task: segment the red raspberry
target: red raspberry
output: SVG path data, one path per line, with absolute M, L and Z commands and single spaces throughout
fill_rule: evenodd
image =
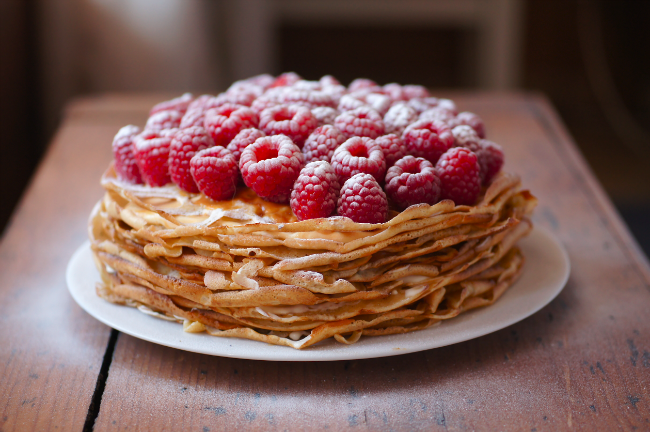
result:
M 479 149 L 475 152 L 480 167 L 482 184 L 486 185 L 490 183 L 494 177 L 500 170 L 504 162 L 504 154 L 502 148 L 497 144 L 487 140 L 483 139 L 479 141 Z
M 401 85 L 397 83 L 390 83 L 383 86 L 383 91 L 394 101 L 403 101 L 407 100 L 407 99 L 404 93 Z
M 159 131 L 164 129 L 168 129 L 175 128 L 179 127 L 183 115 L 181 112 L 173 110 L 169 110 L 165 111 L 160 111 L 155 113 L 149 117 L 147 121 L 145 126 L 145 130 L 155 131 Z
M 420 120 L 407 127 L 403 133 L 402 138 L 406 146 L 408 153 L 416 157 L 422 157 L 435 164 L 441 155 L 453 146 L 454 141 L 451 132 L 447 126 L 439 122 L 427 120 Z
M 216 145 L 225 147 L 240 130 L 258 126 L 259 119 L 253 110 L 247 107 L 230 104 L 225 104 L 217 108 L 212 108 L 207 111 L 205 115 L 204 125 L 206 129 L 212 137 Z
M 365 96 L 365 100 L 367 104 L 381 115 L 385 115 L 391 106 L 393 100 L 388 96 L 383 94 L 377 93 L 371 93 Z
M 389 198 L 402 210 L 412 205 L 423 203 L 434 205 L 440 200 L 441 192 L 441 183 L 435 171 L 435 167 L 430 162 L 423 158 L 415 158 L 409 155 L 397 161 L 387 172 L 385 189 Z
M 473 113 L 469 112 L 460 112 L 456 117 L 456 124 L 461 125 L 467 125 L 473 128 L 476 132 L 480 138 L 485 138 L 485 126 L 481 118 L 477 115 Z
M 357 78 L 350 83 L 348 87 L 348 92 L 354 92 L 358 90 L 366 90 L 379 91 L 383 91 L 381 87 L 377 83 L 372 80 L 364 78 Z
M 450 128 L 456 125 L 455 119 L 456 117 L 454 112 L 445 108 L 438 107 L 434 107 L 422 112 L 419 116 L 419 119 L 422 120 L 435 121 L 447 124 Z
M 252 189 L 262 198 L 268 201 L 283 203 L 288 203 L 293 185 L 299 174 L 304 162 L 304 157 L 299 147 L 294 144 L 290 138 L 284 135 L 276 135 L 259 138 L 242 152 L 239 165 L 245 184 Z
M 456 205 L 474 205 L 479 196 L 481 190 L 480 169 L 476 155 L 470 150 L 460 147 L 455 147 L 450 149 L 441 156 L 436 165 L 436 172 L 441 181 L 442 193 L 442 198 L 453 200 Z
M 295 105 L 281 105 L 261 111 L 259 128 L 264 131 L 267 135 L 274 135 L 283 134 L 291 138 L 298 147 L 302 148 L 305 140 L 317 126 L 317 121 L 309 109 L 303 106 Z
M 384 134 L 385 126 L 381 115 L 374 110 L 368 107 L 361 107 L 350 111 L 344 112 L 336 118 L 334 124 L 346 137 L 350 138 L 355 136 L 375 138 Z
M 188 109 L 182 118 L 180 123 L 179 128 L 186 128 L 194 126 L 198 126 L 202 127 L 204 126 L 205 112 L 202 108 L 198 107 L 200 108 L 196 108 Z
M 313 90 L 294 88 L 290 88 L 280 96 L 279 100 L 281 104 L 295 104 L 304 106 L 310 109 L 321 106 L 334 107 L 335 105 L 333 98 L 327 93 L 317 90 Z
M 330 162 L 335 150 L 346 141 L 345 136 L 335 127 L 331 125 L 325 125 L 314 130 L 306 140 L 302 150 L 305 157 L 305 162 L 307 163 L 320 160 Z
M 130 183 L 137 184 L 143 184 L 142 177 L 133 152 L 133 138 L 141 132 L 139 127 L 133 125 L 129 125 L 121 128 L 115 136 L 112 144 L 112 148 L 114 156 L 114 168 L 119 178 Z
M 450 111 L 455 115 L 459 114 L 458 113 L 457 108 L 455 104 L 452 100 L 449 99 L 439 98 L 436 107 Z
M 251 84 L 259 86 L 265 89 L 269 88 L 274 82 L 275 78 L 268 74 L 262 74 L 255 76 L 242 80 L 235 82 L 233 85 L 242 83 L 247 84 Z
M 422 99 L 430 97 L 429 91 L 423 86 L 417 85 L 403 85 L 401 89 L 407 101 L 414 98 L 418 98 Z
M 227 103 L 237 105 L 246 106 L 250 107 L 252 103 L 259 95 L 258 93 L 250 90 L 239 89 L 237 90 L 230 90 L 226 92 L 220 94 L 215 98 L 218 103 L 217 107 L 223 105 Z
M 156 104 L 150 111 L 150 116 L 158 112 L 165 111 L 172 111 L 170 110 L 178 111 L 182 113 L 186 112 L 190 103 L 193 101 L 193 97 L 191 93 L 186 93 L 181 96 L 173 99 Z
M 457 147 L 463 147 L 475 152 L 479 149 L 479 143 L 480 139 L 475 130 L 469 126 L 465 125 L 461 125 L 453 128 L 452 130 L 452 134 L 454 138 L 454 145 Z
M 156 131 L 146 130 L 140 134 L 134 137 L 133 143 L 134 155 L 143 178 L 146 183 L 151 186 L 163 186 L 171 181 L 168 164 L 169 150 L 173 134 L 167 131 Z
M 207 94 L 205 94 L 198 97 L 190 103 L 187 109 L 188 111 L 198 109 L 204 111 L 210 108 L 214 108 L 220 106 L 219 102 L 215 96 Z
M 237 93 L 249 93 L 253 94 L 256 98 L 262 95 L 265 91 L 265 87 L 261 85 L 246 81 L 236 81 L 226 90 L 226 94 Z
M 299 75 L 293 72 L 288 72 L 282 74 L 276 78 L 269 88 L 279 87 L 290 86 L 294 84 L 302 79 Z
M 388 133 L 393 133 L 401 135 L 405 128 L 410 124 L 418 120 L 418 114 L 414 109 L 403 102 L 398 102 L 391 107 L 384 116 L 385 132 Z
M 223 147 L 215 146 L 203 150 L 195 154 L 190 161 L 190 166 L 191 174 L 198 186 L 198 189 L 211 199 L 217 201 L 232 199 L 236 192 L 239 175 L 239 171 L 235 159 L 230 151 Z
M 327 124 L 332 125 L 340 112 L 335 109 L 330 107 L 317 107 L 310 110 L 318 122 L 318 126 L 322 126 Z
M 241 154 L 245 148 L 254 143 L 258 138 L 266 136 L 261 130 L 254 128 L 249 128 L 240 131 L 230 142 L 227 146 L 227 149 L 231 152 L 235 159 L 238 164 L 240 159 Z
M 192 193 L 198 193 L 199 189 L 192 177 L 190 170 L 190 161 L 195 154 L 199 151 L 214 145 L 214 141 L 203 127 L 197 126 L 192 127 L 179 130 L 172 138 L 169 151 L 169 171 L 171 180 L 183 190 Z
M 408 105 L 415 109 L 418 115 L 425 111 L 438 105 L 438 98 L 432 97 L 428 97 L 424 98 L 413 98 L 407 101 Z
M 259 115 L 266 109 L 281 105 L 279 101 L 279 97 L 273 94 L 274 93 L 269 94 L 265 94 L 255 99 L 251 105 L 251 109 Z
M 407 149 L 402 139 L 398 136 L 394 134 L 389 134 L 376 138 L 374 142 L 381 147 L 386 163 L 386 167 L 391 167 L 398 160 L 407 155 Z
M 293 212 L 299 220 L 329 217 L 335 211 L 340 187 L 337 177 L 331 165 L 325 161 L 315 161 L 307 164 L 300 172 L 300 174 L 294 184 L 291 194 L 290 204 Z
M 347 217 L 358 223 L 382 223 L 386 221 L 388 213 L 388 204 L 386 195 L 380 186 L 372 175 L 363 173 L 359 173 L 350 178 L 346 181 L 341 189 L 337 207 L 338 215 Z
M 344 94 L 340 99 L 337 108 L 340 112 L 350 111 L 354 109 L 366 106 L 368 105 L 361 99 L 349 94 Z
M 384 156 L 380 146 L 372 139 L 365 137 L 354 137 L 349 139 L 334 151 L 331 163 L 339 179 L 339 183 L 343 183 L 348 179 L 358 173 L 366 173 L 372 175 L 379 184 L 383 183 L 386 170 L 386 164 Z
M 331 75 L 324 75 L 324 76 L 320 78 L 319 82 L 323 87 L 334 86 L 340 86 L 341 84 L 336 78 Z

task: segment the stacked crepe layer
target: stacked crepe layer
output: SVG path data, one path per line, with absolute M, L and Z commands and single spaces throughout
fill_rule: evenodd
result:
M 92 213 L 89 230 L 94 257 L 103 281 L 96 290 L 107 301 L 133 306 L 152 316 L 182 322 L 185 331 L 206 331 L 213 336 L 245 338 L 302 349 L 330 337 L 347 344 L 354 343 L 363 335 L 397 334 L 422 329 L 476 307 L 491 305 L 519 277 L 524 259 L 515 243 L 533 228 L 528 217 L 537 201 L 528 191 L 521 191 L 519 177 L 501 173 L 483 193 L 477 206 L 456 206 L 448 199 L 432 206 L 421 203 L 393 216 L 384 224 L 360 224 L 343 217 L 297 221 L 288 206 L 265 202 L 248 189 L 242 187 L 230 202 L 213 202 L 200 195 L 186 194 L 175 186 L 156 188 L 126 184 L 117 179 L 112 168 L 101 179 L 107 193 Z

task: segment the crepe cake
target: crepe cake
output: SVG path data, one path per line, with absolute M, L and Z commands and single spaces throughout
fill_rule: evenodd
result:
M 357 342 L 361 337 L 403 333 L 426 328 L 469 310 L 492 304 L 517 280 L 525 260 L 515 243 L 533 229 L 529 217 L 537 201 L 527 190 L 522 191 L 519 176 L 500 171 L 482 191 L 474 205 L 458 205 L 446 198 L 434 204 L 414 204 L 401 211 L 392 209 L 384 223 L 359 223 L 341 215 L 299 221 L 288 204 L 268 202 L 246 186 L 239 186 L 231 200 L 214 201 L 199 193 L 186 192 L 173 183 L 154 187 L 125 180 L 111 164 L 100 181 L 107 192 L 91 213 L 89 228 L 92 251 L 102 282 L 97 284 L 96 293 L 109 302 L 134 307 L 153 317 L 182 323 L 185 332 L 206 332 L 212 336 L 244 338 L 301 349 L 332 337 L 343 345 Z

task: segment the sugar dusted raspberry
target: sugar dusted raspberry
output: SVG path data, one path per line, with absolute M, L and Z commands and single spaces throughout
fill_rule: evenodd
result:
M 185 128 L 194 126 L 198 126 L 202 127 L 204 126 L 205 112 L 202 108 L 194 108 L 192 109 L 188 109 L 186 113 L 183 116 L 180 123 L 179 128 Z
M 364 78 L 357 78 L 350 83 L 348 87 L 348 92 L 354 92 L 358 90 L 366 90 L 379 91 L 383 91 L 381 87 L 377 83 L 372 80 Z
M 344 112 L 335 119 L 334 125 L 348 138 L 356 136 L 375 138 L 384 134 L 385 126 L 381 115 L 371 108 L 367 107 L 361 107 L 350 111 Z
M 221 104 L 217 99 L 217 97 L 207 94 L 205 94 L 198 97 L 191 102 L 186 110 L 191 110 L 200 109 L 203 111 L 220 106 Z
M 315 161 L 309 163 L 301 170 L 300 174 L 294 184 L 291 194 L 290 204 L 293 212 L 299 220 L 329 217 L 336 210 L 336 206 L 340 189 L 340 185 L 332 167 L 327 161 Z
M 401 85 L 397 83 L 389 83 L 382 87 L 384 92 L 394 101 L 403 101 L 407 100 L 404 93 Z
M 278 87 L 290 86 L 294 84 L 302 79 L 299 75 L 293 72 L 288 72 L 282 74 L 276 78 L 270 86 L 271 88 Z
M 133 152 L 133 138 L 141 132 L 139 127 L 133 125 L 129 125 L 121 128 L 115 136 L 112 144 L 112 148 L 114 157 L 114 168 L 119 178 L 130 183 L 137 184 L 143 184 L 142 177 Z
M 437 203 L 440 199 L 441 193 L 441 183 L 435 171 L 435 167 L 428 160 L 421 158 L 415 158 L 409 155 L 397 161 L 387 172 L 385 189 L 388 196 L 396 206 L 402 210 L 412 205 L 423 203 L 432 205 Z
M 422 99 L 430 97 L 429 91 L 423 86 L 419 85 L 402 85 L 402 91 L 406 100 L 409 100 L 414 98 L 418 98 Z
M 336 78 L 331 75 L 324 75 L 324 76 L 320 78 L 319 83 L 320 81 L 321 86 L 325 87 L 332 86 L 340 86 L 341 84 Z
M 408 153 L 416 157 L 422 157 L 428 160 L 432 163 L 436 163 L 440 156 L 453 146 L 453 136 L 448 127 L 444 124 L 436 121 L 424 120 L 419 120 L 406 128 L 402 136 L 402 138 L 406 146 Z
M 341 112 L 350 111 L 367 105 L 364 101 L 359 98 L 349 94 L 341 96 L 338 106 L 338 110 Z
M 434 121 L 441 122 L 447 124 L 450 128 L 456 125 L 455 120 L 456 117 L 454 112 L 445 108 L 439 107 L 435 107 L 424 111 L 419 115 L 419 119 L 422 120 Z
M 256 76 L 255 76 L 239 81 L 235 82 L 234 84 L 244 83 L 248 83 L 256 85 L 261 87 L 264 89 L 268 88 L 274 83 L 275 79 L 274 77 L 268 74 L 261 74 Z
M 436 172 L 441 181 L 442 193 L 442 198 L 453 200 L 456 205 L 474 205 L 479 196 L 481 188 L 480 169 L 476 155 L 470 150 L 460 147 L 455 147 L 450 149 L 441 156 L 436 165 Z
M 322 126 L 328 124 L 332 125 L 339 114 L 339 111 L 333 108 L 329 107 L 317 107 L 311 109 L 312 113 L 318 122 L 318 126 Z
M 449 99 L 439 98 L 441 99 L 438 99 L 437 107 L 443 109 L 450 111 L 455 115 L 459 114 L 458 113 L 457 107 L 453 101 Z
M 274 96 L 272 92 L 271 94 L 265 94 L 259 97 L 252 102 L 251 107 L 252 110 L 259 115 L 266 109 L 281 105 L 279 101 L 279 97 Z
M 198 186 L 198 189 L 211 199 L 217 201 L 232 199 L 236 192 L 239 175 L 239 170 L 234 157 L 230 151 L 223 147 L 217 146 L 205 149 L 195 154 L 190 161 L 190 166 L 191 174 Z
M 427 110 L 436 107 L 438 104 L 438 98 L 434 97 L 416 98 L 418 97 L 409 99 L 406 103 L 410 106 L 415 109 L 418 115 Z
M 367 104 L 381 115 L 384 116 L 391 106 L 393 100 L 388 96 L 383 94 L 377 93 L 371 93 L 365 96 L 365 100 Z
M 230 142 L 227 146 L 227 149 L 230 150 L 235 159 L 238 164 L 240 159 L 241 154 L 245 148 L 254 143 L 258 138 L 266 136 L 264 132 L 258 129 L 254 128 L 249 128 L 240 131 Z
M 480 168 L 480 173 L 482 184 L 485 185 L 489 184 L 497 173 L 501 170 L 504 162 L 504 154 L 502 148 L 497 144 L 488 140 L 482 139 L 479 143 L 479 148 L 475 153 L 477 157 Z
M 167 132 L 147 130 L 134 137 L 133 143 L 134 155 L 141 172 L 144 181 L 151 186 L 163 186 L 171 181 L 168 162 L 170 145 L 173 134 Z
M 309 108 L 297 105 L 280 105 L 265 110 L 261 112 L 259 128 L 269 135 L 274 135 L 283 134 L 287 136 L 301 149 L 304 142 L 311 132 L 316 128 L 318 124 L 316 119 L 311 112 Z
M 166 110 L 157 112 L 150 116 L 147 121 L 145 126 L 145 130 L 158 131 L 166 129 L 176 128 L 180 126 L 180 123 L 183 116 L 181 112 L 174 110 Z
M 387 167 L 391 167 L 396 161 L 407 155 L 407 149 L 403 141 L 400 136 L 393 134 L 388 134 L 375 139 L 375 143 L 380 146 L 384 155 Z
M 346 137 L 335 127 L 331 125 L 325 125 L 314 130 L 306 140 L 302 150 L 305 157 L 305 162 L 307 163 L 320 160 L 330 162 L 335 150 L 346 141 Z
M 174 135 L 171 141 L 169 152 L 169 172 L 172 181 L 185 191 L 196 194 L 199 190 L 190 172 L 190 161 L 197 152 L 214 145 L 214 141 L 205 129 L 199 126 L 194 126 L 189 128 L 181 129 Z
M 251 106 L 252 102 L 261 94 L 250 90 L 240 89 L 236 90 L 230 90 L 226 92 L 219 94 L 216 98 L 219 106 L 226 104 L 231 104 L 245 106 Z
M 260 96 L 265 92 L 265 87 L 261 85 L 248 81 L 236 81 L 226 90 L 225 94 L 240 93 L 248 93 L 253 94 L 255 98 Z
M 372 175 L 380 185 L 383 183 L 386 170 L 386 164 L 384 156 L 380 146 L 372 139 L 365 137 L 353 137 L 344 142 L 341 146 L 336 149 L 332 157 L 332 164 L 341 184 L 348 179 L 358 173 L 364 173 Z
M 387 112 L 384 117 L 385 131 L 387 133 L 393 133 L 401 135 L 405 128 L 410 124 L 418 120 L 418 114 L 414 109 L 403 102 L 397 102 Z
M 362 107 L 369 107 L 373 109 L 383 116 L 388 111 L 393 101 L 387 96 L 383 94 L 363 91 L 362 89 L 358 91 L 344 95 L 339 99 L 338 110 L 342 112 L 349 111 Z
M 452 128 L 452 134 L 454 138 L 454 145 L 457 147 L 463 147 L 471 150 L 475 153 L 479 148 L 479 143 L 480 139 L 478 135 L 475 130 L 471 127 L 466 125 L 460 125 Z
M 216 145 L 225 147 L 240 130 L 258 126 L 259 119 L 256 113 L 250 108 L 238 105 L 229 104 L 225 104 L 217 108 L 212 108 L 207 111 L 205 115 L 204 125 L 206 129 L 212 137 Z
M 282 104 L 296 104 L 304 106 L 308 108 L 323 107 L 334 107 L 335 103 L 332 97 L 328 94 L 319 90 L 311 90 L 295 88 L 291 88 L 279 95 L 279 102 Z
M 295 83 L 290 86 L 292 89 L 302 90 L 315 91 L 319 91 L 323 88 L 322 87 L 321 83 L 318 81 L 314 81 L 302 79 Z
M 460 112 L 456 117 L 456 124 L 461 125 L 467 125 L 473 128 L 476 132 L 480 138 L 485 138 L 485 126 L 481 118 L 477 115 L 473 113 L 469 112 Z
M 173 99 L 156 104 L 150 111 L 150 116 L 158 112 L 165 111 L 177 111 L 183 113 L 188 109 L 189 104 L 193 101 L 193 97 L 191 93 L 186 93 L 181 96 Z
M 386 221 L 388 213 L 388 203 L 386 195 L 373 176 L 368 174 L 359 173 L 347 180 L 342 186 L 337 206 L 338 215 L 347 217 L 358 223 L 382 223 Z
M 288 203 L 293 185 L 299 174 L 304 162 L 304 157 L 299 147 L 294 144 L 290 138 L 284 135 L 271 136 L 258 138 L 253 144 L 245 148 L 241 155 L 239 165 L 245 184 L 255 191 L 260 197 L 268 201 L 283 203 Z

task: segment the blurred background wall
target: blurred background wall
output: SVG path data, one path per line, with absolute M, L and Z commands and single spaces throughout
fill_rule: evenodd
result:
M 647 251 L 650 247 L 650 228 L 646 227 L 650 210 L 650 61 L 647 54 L 650 44 L 650 2 L 612 0 L 141 0 L 1 0 L 0 13 L 0 232 L 3 228 L 62 117 L 64 104 L 77 95 L 111 92 L 186 91 L 217 93 L 234 80 L 265 72 L 276 74 L 291 70 L 310 80 L 330 73 L 346 84 L 355 77 L 368 77 L 382 84 L 389 82 L 415 83 L 441 89 L 496 90 L 531 90 L 544 92 L 551 99 L 601 182 Z

